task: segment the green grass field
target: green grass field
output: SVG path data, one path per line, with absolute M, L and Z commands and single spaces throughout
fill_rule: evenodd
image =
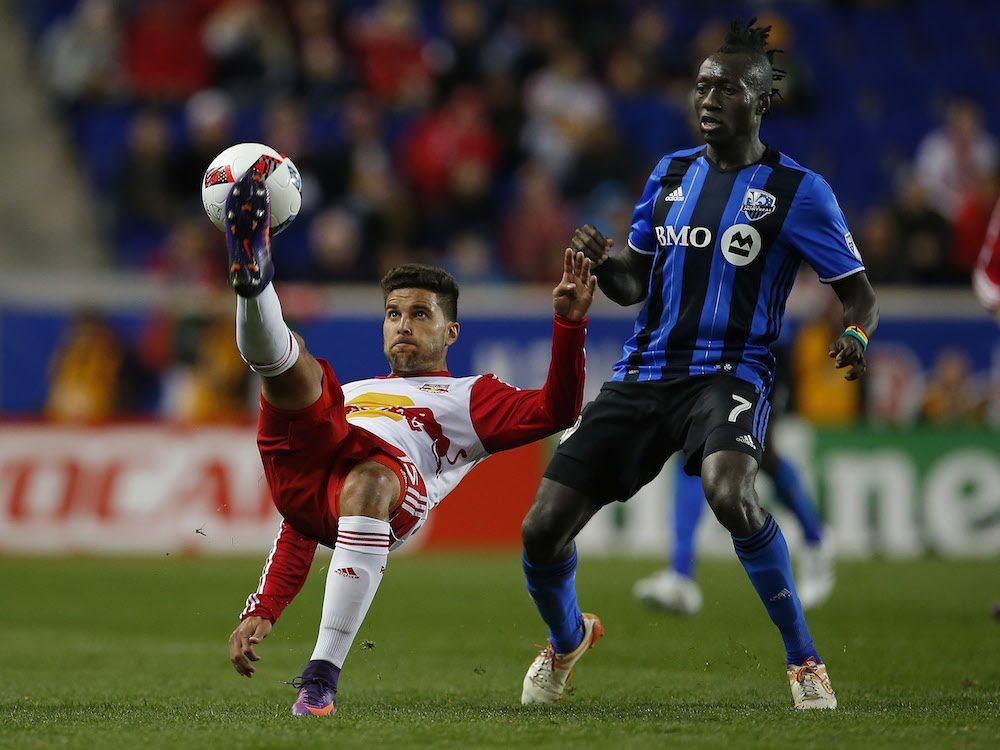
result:
M 0 559 L 5 620 L 0 631 L 0 748 L 186 748 L 455 747 L 773 748 L 798 745 L 827 748 L 1000 748 L 1000 623 L 988 615 L 1000 593 L 996 562 L 844 563 L 834 599 L 810 617 L 812 632 L 830 669 L 842 708 L 835 712 L 794 713 L 785 681 L 781 643 L 736 561 L 701 564 L 706 607 L 698 618 L 678 619 L 645 611 L 629 596 L 633 580 L 655 568 L 655 561 L 593 560 L 583 561 L 577 578 L 584 607 L 602 615 L 608 634 L 579 665 L 568 695 L 559 706 L 522 708 L 518 703 L 522 676 L 544 634 L 522 585 L 517 555 L 444 555 L 395 558 L 345 668 L 335 719 L 295 719 L 287 714 L 295 692 L 281 682 L 295 676 L 311 652 L 327 558 L 321 557 L 307 587 L 263 646 L 256 678 L 239 678 L 227 663 L 226 640 L 245 595 L 256 583 L 259 561 L 204 559 Z

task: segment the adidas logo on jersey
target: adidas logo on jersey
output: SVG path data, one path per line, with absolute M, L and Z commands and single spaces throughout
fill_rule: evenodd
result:
M 360 578 L 352 567 L 347 567 L 343 568 L 340 568 L 333 571 L 337 574 L 347 578 L 356 579 Z
M 679 201 L 684 199 L 683 188 L 679 185 L 663 198 L 665 202 L 674 202 Z
M 744 434 L 736 438 L 737 442 L 739 442 L 748 446 L 755 450 L 756 450 L 756 446 L 754 441 L 752 437 L 748 434 Z

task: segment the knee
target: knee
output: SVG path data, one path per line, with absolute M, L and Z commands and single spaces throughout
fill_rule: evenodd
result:
M 558 513 L 544 489 L 540 487 L 533 504 L 524 518 L 521 528 L 522 541 L 525 555 L 530 561 L 540 564 L 548 563 L 555 558 L 560 548 L 561 532 Z
M 366 516 L 388 521 L 388 515 L 400 493 L 400 482 L 395 473 L 383 465 L 375 462 L 368 461 L 357 465 L 348 474 L 341 489 L 339 500 L 340 516 Z
M 754 489 L 754 473 L 733 469 L 703 472 L 702 478 L 706 499 L 720 523 L 732 533 L 739 536 L 752 534 L 759 525 L 757 516 L 761 514 Z
M 541 560 L 550 556 L 553 550 L 551 542 L 553 527 L 550 514 L 546 513 L 544 506 L 540 501 L 539 494 L 523 520 L 521 527 L 521 534 L 525 555 L 531 560 Z

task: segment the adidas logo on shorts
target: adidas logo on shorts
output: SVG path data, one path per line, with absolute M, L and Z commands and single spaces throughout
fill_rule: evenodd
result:
M 757 448 L 753 439 L 750 435 L 746 434 L 736 437 L 736 441 L 744 444 L 755 450 Z

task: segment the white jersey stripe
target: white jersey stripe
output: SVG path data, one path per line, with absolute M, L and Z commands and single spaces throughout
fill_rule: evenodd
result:
M 277 548 L 277 544 L 281 534 L 281 526 L 275 538 L 270 551 L 265 561 L 256 591 L 251 594 L 247 599 L 245 607 L 240 616 L 241 619 L 245 617 L 259 605 L 259 595 L 263 593 L 266 582 L 267 576 L 270 570 Z

